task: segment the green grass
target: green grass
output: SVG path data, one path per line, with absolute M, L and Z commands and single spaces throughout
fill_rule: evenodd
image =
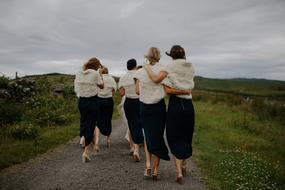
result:
M 285 189 L 285 165 L 284 161 L 285 155 L 285 133 L 284 124 L 270 120 L 261 120 L 255 115 L 251 113 L 243 111 L 240 107 L 230 107 L 222 103 L 214 104 L 207 102 L 195 102 L 196 114 L 196 125 L 194 139 L 194 148 L 196 148 L 196 154 L 194 157 L 206 178 L 207 183 L 210 189 Z
M 66 126 L 58 126 L 42 128 L 39 136 L 37 142 L 33 140 L 17 140 L 13 138 L 1 138 L 0 143 L 0 169 L 16 164 L 18 164 L 28 160 L 34 157 L 39 154 L 46 152 L 48 150 L 68 141 L 78 135 L 79 131 L 79 125 L 78 121 L 73 123 Z

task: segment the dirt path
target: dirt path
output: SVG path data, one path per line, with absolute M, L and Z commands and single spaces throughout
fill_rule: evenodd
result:
M 173 161 L 170 162 L 162 161 L 160 169 L 160 180 L 157 182 L 143 179 L 144 165 L 144 160 L 139 163 L 134 163 L 130 156 L 127 144 L 124 138 L 125 128 L 120 120 L 114 121 L 112 137 L 112 145 L 110 149 L 106 148 L 104 138 L 101 137 L 101 151 L 97 154 L 91 156 L 92 161 L 85 164 L 81 163 L 81 157 L 82 149 L 78 146 L 79 138 L 73 140 L 66 144 L 59 147 L 25 163 L 5 169 L 0 172 L 0 189 L 26 189 L 30 190 L 51 189 L 66 189 L 70 190 L 75 189 L 106 189 L 110 190 L 121 189 L 142 189 L 146 190 L 151 189 L 161 189 L 165 190 L 172 189 L 174 190 L 187 189 L 197 190 L 206 189 L 200 179 L 198 170 L 193 162 L 189 161 L 191 167 L 190 176 L 186 177 L 184 185 L 180 185 L 175 182 L 175 173 Z

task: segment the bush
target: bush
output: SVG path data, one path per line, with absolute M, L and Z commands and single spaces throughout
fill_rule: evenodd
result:
M 74 116 L 77 115 L 77 111 L 75 103 L 76 103 L 75 99 L 65 99 L 60 97 L 44 96 L 43 96 L 35 98 L 29 100 L 31 101 L 28 102 L 30 109 L 26 112 L 25 116 L 25 120 L 31 122 L 40 126 L 41 127 L 57 125 L 63 125 L 68 123 L 74 120 Z
M 6 89 L 8 85 L 9 81 L 9 78 L 8 78 L 4 76 L 0 76 L 0 90 L 2 88 Z
M 30 140 L 36 140 L 39 136 L 39 127 L 34 126 L 30 124 L 26 125 L 19 125 L 11 126 L 9 130 L 12 137 L 16 139 L 23 140 L 29 139 Z
M 6 102 L 0 102 L 0 126 L 3 125 L 8 124 L 12 124 L 21 121 L 24 114 L 25 110 L 24 106 L 20 103 L 14 102 L 8 102 L 4 101 Z

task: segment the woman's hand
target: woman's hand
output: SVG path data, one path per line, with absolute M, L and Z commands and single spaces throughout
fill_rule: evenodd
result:
M 192 90 L 181 90 L 169 87 L 169 86 L 164 85 L 164 89 L 167 94 L 180 95 L 190 95 L 192 92 Z

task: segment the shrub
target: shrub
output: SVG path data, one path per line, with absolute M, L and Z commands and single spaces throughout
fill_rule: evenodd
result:
M 39 127 L 34 126 L 30 124 L 26 125 L 17 125 L 11 126 L 9 131 L 10 131 L 11 136 L 16 139 L 23 140 L 29 139 L 30 140 L 36 140 L 39 136 Z
M 21 121 L 24 114 L 25 110 L 24 106 L 20 103 L 14 102 L 10 102 L 4 101 L 6 102 L 0 102 L 0 126 L 2 125 L 9 124 L 13 124 L 13 123 Z
M 40 96 L 32 99 L 28 102 L 30 109 L 26 112 L 25 116 L 25 120 L 36 124 L 42 127 L 56 125 L 63 125 L 68 123 L 74 120 L 74 116 L 77 115 L 76 103 L 75 99 L 65 99 L 61 97 L 44 96 Z
M 8 85 L 9 81 L 9 78 L 8 78 L 4 76 L 0 76 L 0 88 L 2 88 L 6 89 Z

